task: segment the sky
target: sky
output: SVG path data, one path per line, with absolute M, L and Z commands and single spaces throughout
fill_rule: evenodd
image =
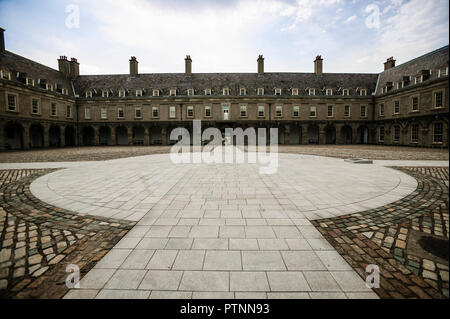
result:
M 193 59 L 193 73 L 228 72 L 257 72 L 257 55 L 265 55 L 265 72 L 313 72 L 313 61 L 318 54 L 324 59 L 324 72 L 367 73 L 377 73 L 383 70 L 383 62 L 392 55 L 397 61 L 397 65 L 449 44 L 449 0 L 229 0 L 129 0 L 125 1 L 107 0 L 0 0 L 0 27 L 6 29 L 5 35 L 6 49 L 12 52 L 57 69 L 57 58 L 62 55 L 77 58 L 80 63 L 80 74 L 128 74 L 130 56 L 137 56 L 140 73 L 171 73 L 184 72 L 184 59 L 187 54 Z

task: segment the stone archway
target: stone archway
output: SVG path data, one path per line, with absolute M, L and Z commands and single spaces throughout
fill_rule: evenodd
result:
M 334 126 L 333 125 L 329 125 L 325 127 L 325 144 L 336 144 L 336 130 Z
M 341 134 L 341 143 L 345 145 L 352 144 L 352 137 L 353 131 L 351 127 L 352 126 L 346 125 L 341 128 L 340 136 Z
M 117 145 L 128 145 L 128 132 L 127 127 L 123 126 L 118 126 L 116 129 L 116 141 Z
M 42 126 L 38 124 L 34 124 L 30 126 L 29 134 L 30 138 L 30 148 L 40 148 L 44 147 L 44 130 Z
M 144 145 L 145 139 L 145 131 L 144 127 L 139 125 L 140 126 L 134 126 L 133 129 L 133 137 L 132 142 L 133 140 L 133 145 Z
M 22 149 L 24 148 L 23 141 L 23 128 L 19 123 L 13 122 L 8 122 L 4 127 L 4 141 L 2 141 L 4 144 L 4 148 L 7 150 L 13 150 Z
M 319 144 L 319 137 L 320 131 L 319 126 L 315 125 L 309 125 L 307 131 L 307 143 L 310 144 Z
M 156 126 L 152 126 L 149 131 L 150 133 L 150 144 L 153 145 L 161 145 L 162 143 L 162 132 L 161 128 Z
M 110 145 L 111 143 L 111 131 L 110 127 L 106 126 L 101 126 L 99 129 L 99 144 L 102 145 Z
M 61 145 L 61 134 L 60 127 L 58 126 L 54 126 L 54 125 L 50 127 L 49 132 L 49 146 L 52 147 L 60 147 Z
M 289 143 L 292 145 L 297 145 L 301 144 L 302 138 L 302 127 L 300 126 L 292 126 L 290 132 L 289 139 Z
M 65 146 L 75 146 L 76 142 L 75 143 L 76 139 L 75 128 L 72 126 L 67 126 L 65 129 Z
M 82 129 L 82 141 L 84 146 L 90 146 L 94 145 L 95 141 L 95 133 L 93 127 L 89 126 L 87 126 Z
M 368 144 L 369 142 L 369 130 L 367 126 L 363 125 L 363 126 L 358 127 L 357 131 L 358 141 L 359 144 Z

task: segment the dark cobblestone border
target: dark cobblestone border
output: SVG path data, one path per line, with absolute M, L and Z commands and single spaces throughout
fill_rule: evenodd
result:
M 388 205 L 359 213 L 332 218 L 312 221 L 316 227 L 330 243 L 365 280 L 367 274 L 365 270 L 367 265 L 374 264 L 379 265 L 381 278 L 379 289 L 372 289 L 382 298 L 448 298 L 448 260 L 444 263 L 437 263 L 424 257 L 419 254 L 408 249 L 408 240 L 412 230 L 436 236 L 448 241 L 449 228 L 448 209 L 448 180 L 449 172 L 448 168 L 395 168 L 414 177 L 418 182 L 418 187 L 413 193 L 402 199 Z
M 66 265 L 75 264 L 80 268 L 81 276 L 86 273 L 134 226 L 135 222 L 83 215 L 49 205 L 41 201 L 32 195 L 29 188 L 31 181 L 54 170 L 44 169 L 40 170 L 0 170 L 0 298 L 62 298 L 68 290 L 64 282 L 67 276 Z

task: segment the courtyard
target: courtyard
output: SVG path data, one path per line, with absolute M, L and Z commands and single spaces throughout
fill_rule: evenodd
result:
M 354 146 L 279 146 L 278 169 L 275 174 L 260 175 L 258 164 L 173 164 L 168 155 L 170 147 L 105 147 L 52 149 L 23 152 L 0 153 L 0 224 L 0 295 L 5 298 L 205 298 L 238 299 L 293 298 L 298 299 L 321 298 L 448 298 L 448 256 L 421 243 L 432 238 L 443 247 L 448 244 L 448 154 L 445 150 L 399 147 Z M 380 288 L 366 287 L 367 265 L 377 265 L 380 271 Z M 80 286 L 70 289 L 66 286 L 67 266 L 75 266 L 80 270 Z M 372 159 L 374 164 L 354 164 L 343 160 L 352 157 Z

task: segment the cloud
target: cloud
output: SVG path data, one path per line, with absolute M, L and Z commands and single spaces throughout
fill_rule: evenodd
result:
M 356 20 L 357 17 L 354 15 L 352 16 L 351 16 L 344 21 L 345 24 L 349 23 L 355 20 Z

